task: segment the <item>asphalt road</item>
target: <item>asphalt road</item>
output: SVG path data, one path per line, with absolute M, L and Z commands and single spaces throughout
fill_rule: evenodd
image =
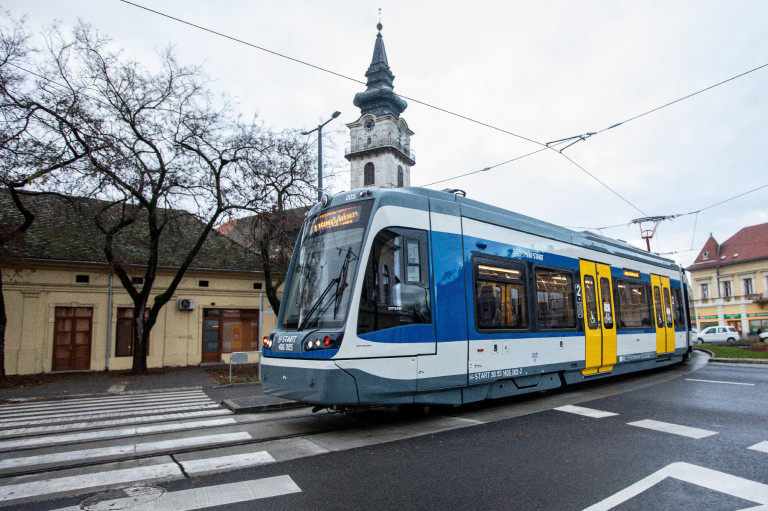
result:
M 717 365 L 656 385 L 578 404 L 582 407 L 617 414 L 595 418 L 555 409 L 461 429 L 303 459 L 267 468 L 263 474 L 290 474 L 302 492 L 261 502 L 260 509 L 286 510 L 309 509 L 511 509 L 578 510 L 588 509 L 647 510 L 651 509 L 734 510 L 768 504 L 768 452 L 749 448 L 768 441 L 768 409 L 765 398 L 768 387 L 768 372 L 765 368 Z M 648 428 L 662 423 L 693 428 L 672 433 Z M 246 505 L 229 509 L 251 509 Z
M 768 368 L 762 366 L 698 365 L 694 364 L 514 399 L 452 409 L 433 409 L 427 414 L 384 409 L 343 416 L 311 415 L 305 410 L 251 419 L 215 429 L 216 433 L 248 432 L 255 441 L 211 450 L 208 456 L 263 449 L 273 455 L 271 462 L 239 469 L 192 473 L 197 452 L 177 452 L 155 458 L 111 463 L 110 468 L 125 468 L 131 463 L 156 467 L 166 459 L 190 470 L 182 476 L 137 484 L 139 495 L 107 495 L 84 491 L 9 503 L 9 509 L 170 509 L 171 496 L 187 499 L 180 509 L 275 510 L 362 509 L 536 509 L 547 510 L 650 509 L 733 510 L 768 505 L 768 413 L 765 398 L 768 387 Z M 7 482 L 46 479 L 46 474 L 5 478 Z M 107 464 L 82 469 L 99 479 Z M 141 498 L 152 503 L 136 507 Z

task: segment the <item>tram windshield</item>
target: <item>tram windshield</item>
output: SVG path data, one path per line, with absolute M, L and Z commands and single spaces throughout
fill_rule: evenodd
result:
M 285 310 L 281 326 L 286 329 L 337 328 L 343 325 L 347 317 L 354 278 L 358 266 L 362 244 L 373 201 L 364 201 L 327 210 L 305 220 L 302 237 L 297 247 L 297 262 L 284 306 Z

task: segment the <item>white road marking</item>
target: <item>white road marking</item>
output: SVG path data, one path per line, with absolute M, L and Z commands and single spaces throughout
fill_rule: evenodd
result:
M 697 382 L 711 383 L 720 384 L 737 385 L 746 386 L 755 386 L 755 384 L 751 383 L 732 382 L 724 381 L 707 380 L 701 379 L 686 379 L 686 381 Z
M 554 409 L 556 410 L 568 413 L 576 414 L 593 418 L 602 418 L 619 415 L 616 413 L 610 412 L 597 410 L 573 405 L 567 405 L 565 406 L 558 407 Z
M 180 462 L 187 474 L 191 476 L 213 472 L 230 470 L 236 468 L 244 468 L 276 462 L 270 454 L 265 451 L 259 451 L 234 455 L 203 459 L 199 459 Z
M 251 435 L 245 431 L 236 433 L 200 436 L 161 441 L 82 450 L 24 457 L 4 459 L 0 459 L 0 470 L 21 467 L 69 462 L 87 459 L 95 459 L 113 456 L 141 454 L 146 454 L 173 449 L 197 446 L 210 446 L 252 439 Z
M 121 383 L 110 386 L 107 392 L 110 393 L 120 393 L 124 391 L 126 387 L 127 383 L 128 382 L 121 382 Z
M 628 423 L 628 425 L 649 429 L 661 432 L 679 435 L 696 439 L 700 439 L 717 434 L 719 433 L 711 431 L 690 427 L 647 419 L 645 420 Z
M 80 408 L 91 406 L 101 406 L 112 403 L 124 403 L 137 402 L 141 403 L 166 400 L 167 401 L 181 401 L 193 399 L 209 399 L 204 392 L 197 390 L 195 391 L 186 391 L 155 393 L 125 394 L 118 396 L 66 399 L 50 401 L 13 403 L 7 404 L 0 404 L 0 415 L 14 415 L 24 412 L 31 412 L 53 408 L 57 409 Z
M 0 502 L 7 502 L 45 495 L 50 495 L 100 487 L 106 487 L 140 481 L 153 481 L 169 479 L 179 479 L 184 477 L 177 463 L 165 463 L 163 464 L 146 466 L 70 476 L 33 481 L 28 481 L 4 486 L 0 486 Z
M 748 448 L 748 449 L 762 452 L 767 453 L 768 453 L 768 441 L 763 441 Z
M 9 438 L 34 434 L 74 431 L 97 428 L 112 427 L 143 423 L 148 423 L 224 415 L 232 415 L 233 411 L 222 408 L 217 405 L 212 405 L 200 410 L 171 413 L 162 413 L 158 415 L 145 415 L 106 420 L 98 420 L 65 424 L 53 424 L 42 426 L 34 426 L 40 422 L 32 422 L 32 426 L 17 424 L 12 427 L 7 427 L 0 429 L 0 438 Z M 123 414 L 104 414 L 108 417 L 119 416 Z M 47 423 L 55 421 L 44 421 Z M 0 428 L 4 427 L 1 423 Z
M 115 412 L 129 412 L 135 414 L 146 413 L 146 410 L 157 409 L 179 408 L 184 407 L 189 408 L 215 404 L 208 397 L 183 400 L 160 400 L 148 402 L 137 402 L 93 404 L 86 407 L 80 407 L 52 406 L 45 410 L 40 409 L 32 412 L 18 413 L 3 417 L 1 421 L 4 425 L 22 421 L 58 419 L 65 420 L 91 415 L 104 415 L 110 411 Z
M 742 499 L 760 504 L 762 509 L 768 505 L 768 485 L 741 478 L 725 473 L 682 462 L 678 462 L 669 465 L 606 499 L 585 509 L 584 511 L 608 511 L 637 496 L 667 478 L 672 478 Z
M 100 430 L 69 434 L 13 439 L 0 442 L 0 450 L 8 450 L 71 443 L 83 441 L 106 439 L 175 431 L 235 424 L 237 421 L 233 418 L 216 419 L 177 423 L 150 425 L 108 430 Z
M 244 481 L 166 493 L 153 501 L 135 506 L 131 505 L 133 499 L 128 497 L 110 502 L 112 509 L 129 509 L 133 511 L 155 511 L 159 509 L 166 511 L 190 511 L 217 506 L 226 506 L 234 504 L 301 492 L 301 490 L 288 475 Z M 54 511 L 81 511 L 81 506 L 73 506 Z

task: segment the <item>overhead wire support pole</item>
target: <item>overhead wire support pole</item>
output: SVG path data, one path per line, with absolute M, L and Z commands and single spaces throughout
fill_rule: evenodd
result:
M 331 118 L 319 125 L 314 129 L 306 132 L 302 132 L 302 135 L 308 135 L 316 131 L 318 132 L 318 202 L 322 200 L 323 190 L 323 179 L 322 156 L 322 128 L 331 121 L 336 118 L 341 114 L 338 110 L 332 114 Z

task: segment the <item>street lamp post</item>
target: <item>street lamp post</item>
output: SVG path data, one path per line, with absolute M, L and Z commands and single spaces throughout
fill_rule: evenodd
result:
M 335 111 L 328 120 L 321 124 L 311 131 L 303 132 L 302 135 L 308 135 L 316 131 L 318 132 L 318 201 L 322 200 L 323 188 L 322 154 L 322 128 L 332 120 L 338 117 L 342 113 L 338 111 Z

